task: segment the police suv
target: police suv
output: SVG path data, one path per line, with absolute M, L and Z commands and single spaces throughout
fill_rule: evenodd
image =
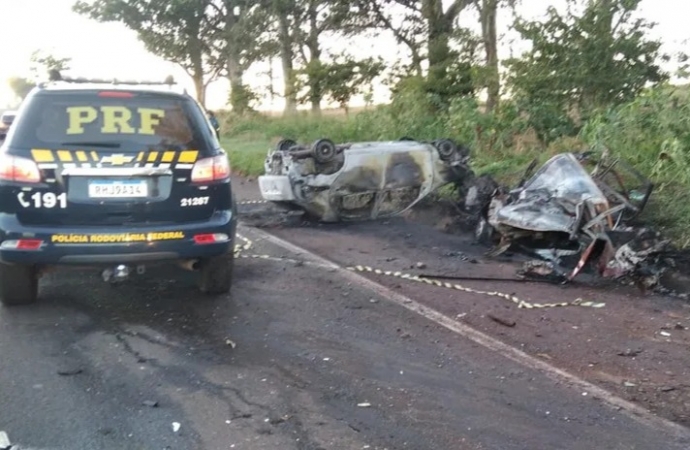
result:
M 202 107 L 191 97 L 171 83 L 124 83 L 62 78 L 53 72 L 50 82 L 39 85 L 25 99 L 0 150 L 0 299 L 4 305 L 28 304 L 36 301 L 40 276 L 50 266 L 81 265 L 102 268 L 104 279 L 124 279 L 133 271 L 143 272 L 147 264 L 170 262 L 198 272 L 200 291 L 212 294 L 227 293 L 231 287 L 236 223 L 236 207 L 231 187 L 229 162 Z

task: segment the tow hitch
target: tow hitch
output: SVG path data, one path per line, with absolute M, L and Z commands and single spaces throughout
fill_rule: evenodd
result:
M 122 264 L 120 264 L 112 268 L 108 268 L 104 269 L 101 275 L 105 282 L 116 283 L 124 281 L 129 278 L 132 271 L 132 267 Z M 137 274 L 141 275 L 145 273 L 145 265 L 138 265 L 135 270 Z

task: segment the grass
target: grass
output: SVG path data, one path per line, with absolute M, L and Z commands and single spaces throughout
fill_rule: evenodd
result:
M 228 152 L 231 166 L 233 173 L 246 176 L 256 176 L 261 175 L 264 171 L 264 162 L 267 152 L 271 145 L 270 140 L 258 138 L 244 137 L 229 137 L 225 136 L 221 138 L 221 143 L 224 149 Z

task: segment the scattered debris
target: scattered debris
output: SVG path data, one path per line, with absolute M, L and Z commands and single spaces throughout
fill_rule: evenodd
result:
M 80 374 L 84 371 L 80 368 L 69 367 L 67 368 L 62 368 L 57 370 L 58 375 L 65 376 L 72 376 Z
M 670 337 L 671 335 L 671 334 L 665 331 L 661 331 L 659 334 L 662 336 L 666 337 Z
M 416 268 L 421 269 L 423 269 L 427 267 L 427 265 L 425 263 L 421 262 L 417 262 L 416 264 Z
M 513 327 L 517 324 L 514 320 L 502 318 L 488 312 L 487 317 L 489 318 L 493 321 L 501 325 L 508 327 Z
M 258 179 L 262 196 L 265 200 L 291 207 L 297 207 L 324 222 L 374 219 L 393 216 L 403 213 L 429 194 L 444 185 L 461 180 L 471 174 L 468 164 L 469 158 L 469 149 L 448 139 L 442 139 L 431 142 L 423 142 L 407 139 L 396 141 L 350 143 L 338 145 L 327 139 L 320 139 L 310 146 L 299 145 L 295 141 L 287 139 L 278 143 L 275 149 L 269 150 L 265 163 L 265 174 Z
M 564 153 L 554 156 L 535 172 L 536 160 L 528 167 L 522 180 L 515 189 L 497 187 L 483 207 L 478 208 L 470 201 L 470 207 L 480 210 L 476 231 L 477 240 L 494 246 L 488 256 L 499 256 L 514 247 L 540 259 L 524 264 L 520 274 L 564 283 L 571 281 L 588 266 L 594 266 L 601 277 L 616 279 L 628 279 L 643 292 L 660 286 L 660 281 L 673 263 L 668 257 L 671 242 L 653 230 L 628 226 L 643 210 L 653 190 L 653 184 L 625 162 L 604 152 L 597 161 L 591 153 Z M 585 164 L 594 165 L 590 173 L 585 168 Z
M 627 350 L 617 353 L 617 355 L 627 357 L 635 357 L 639 355 L 643 351 L 640 349 L 633 350 L 631 349 L 625 349 Z
M 358 403 L 357 406 L 363 408 L 367 408 L 371 407 L 371 404 L 367 402 L 363 402 L 365 403 Z
M 173 432 L 177 433 L 180 430 L 181 424 L 177 422 L 173 422 L 172 425 Z
M 668 392 L 675 391 L 676 389 L 675 387 L 671 386 L 663 386 L 665 387 L 661 387 L 660 390 L 662 392 Z
M 143 405 L 148 407 L 155 408 L 159 405 L 157 401 L 146 400 L 142 402 Z
M 626 387 L 636 387 L 636 384 L 626 381 L 622 384 Z
M 233 349 L 235 349 L 237 345 L 235 342 L 230 339 L 226 339 L 225 343 Z

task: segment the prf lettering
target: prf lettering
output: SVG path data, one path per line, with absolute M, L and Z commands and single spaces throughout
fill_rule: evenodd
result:
M 130 124 L 133 116 L 133 110 L 123 106 L 102 106 L 99 108 L 88 106 L 75 106 L 66 108 L 67 113 L 69 117 L 69 127 L 66 134 L 73 135 L 83 134 L 85 130 L 84 126 L 91 123 L 95 122 L 99 115 L 103 118 L 101 132 L 105 134 L 132 134 L 136 133 L 146 135 L 154 135 L 155 131 L 154 129 L 160 122 L 164 118 L 165 110 L 148 108 L 137 108 L 136 113 L 139 117 L 140 128 L 136 129 Z

